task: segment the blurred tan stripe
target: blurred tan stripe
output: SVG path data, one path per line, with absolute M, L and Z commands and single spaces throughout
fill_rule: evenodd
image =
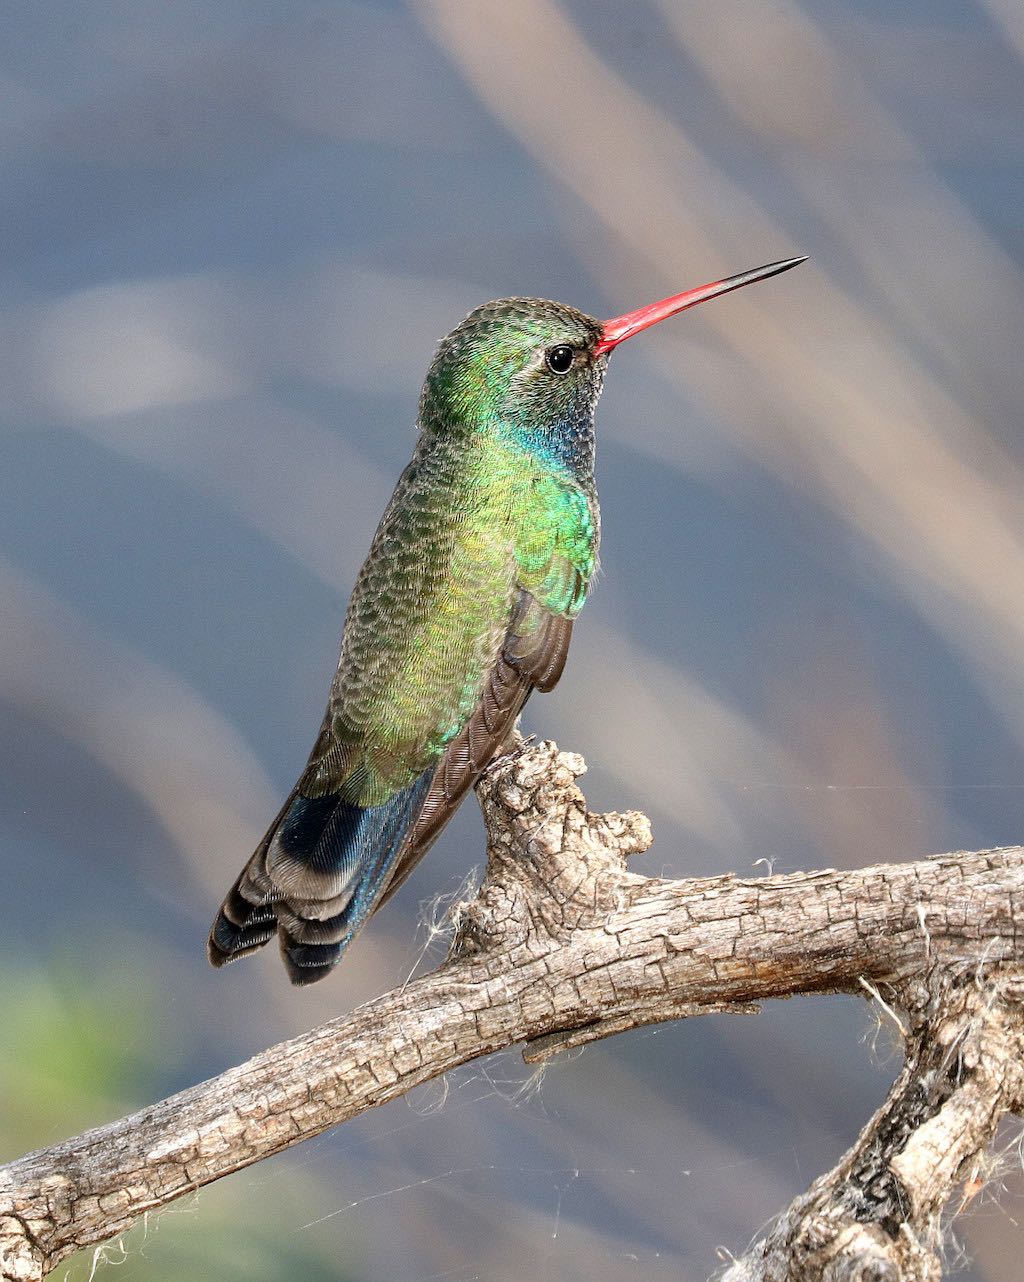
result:
M 911 338 L 951 362 L 967 348 L 972 361 L 959 361 L 957 376 L 970 377 L 972 364 L 982 363 L 997 375 L 1015 369 L 1019 351 L 1016 327 L 1024 301 L 1014 262 L 936 172 L 906 126 L 867 87 L 848 48 L 840 49 L 796 0 L 775 0 L 768 24 L 760 0 L 695 0 L 685 5 L 652 0 L 686 61 L 698 67 L 715 95 L 707 108 L 740 138 L 752 139 L 769 148 L 765 168 L 786 174 L 803 204 L 816 213 L 858 271 L 857 288 L 887 305 L 869 318 L 873 328 L 882 322 L 905 347 Z
M 0 598 L 3 602 L 4 637 L 0 650 L 0 698 L 24 709 L 96 759 L 151 810 L 182 855 L 191 874 L 210 893 L 223 891 L 223 882 L 259 838 L 258 821 L 271 804 L 269 780 L 241 735 L 188 684 L 122 643 L 109 640 L 80 615 L 7 560 L 0 557 Z
M 1002 32 L 1007 42 L 1016 52 L 1019 57 L 1024 61 L 1024 10 L 1018 0 L 978 0 L 980 7 L 985 10 Z
M 601 690 L 601 699 L 580 699 L 573 708 L 576 724 L 594 762 L 611 771 L 628 787 L 629 804 L 652 807 L 724 855 L 724 866 L 734 866 L 744 833 L 734 805 L 743 786 L 775 785 L 799 787 L 808 775 L 778 744 L 737 711 L 732 710 L 676 668 L 591 620 L 574 638 L 572 683 L 581 690 Z M 679 874 L 687 870 L 685 852 L 654 848 L 653 859 L 676 861 Z

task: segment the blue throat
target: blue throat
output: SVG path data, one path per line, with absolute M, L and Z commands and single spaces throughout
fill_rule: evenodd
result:
M 595 461 L 595 433 L 592 413 L 585 411 L 576 416 L 554 424 L 518 423 L 503 423 L 500 428 L 501 434 L 529 452 L 547 467 L 564 474 L 582 485 L 592 480 Z

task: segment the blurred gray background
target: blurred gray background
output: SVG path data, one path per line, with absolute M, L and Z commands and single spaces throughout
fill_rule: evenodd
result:
M 798 271 L 665 324 L 615 355 L 598 417 L 604 565 L 557 693 L 530 702 L 525 728 L 585 754 L 592 808 L 646 808 L 657 839 L 642 868 L 665 875 L 861 864 L 1024 839 L 1024 275 L 1024 9 L 1012 0 L 633 0 L 421 0 L 407 4 L 259 0 L 9 0 L 0 50 L 0 868 L 0 1156 L 11 1157 L 173 1091 L 369 998 L 444 955 L 428 926 L 483 855 L 474 801 L 328 983 L 294 992 L 272 952 L 219 974 L 206 966 L 203 941 L 217 902 L 302 766 L 319 721 L 353 577 L 412 442 L 416 397 L 435 342 L 478 302 L 511 293 L 555 297 L 602 316 L 792 253 L 812 255 Z M 106 1250 L 121 1279 L 343 1279 L 352 1282 L 699 1282 L 850 1143 L 900 1063 L 867 1003 L 822 998 L 774 1005 L 755 1020 L 712 1018 L 619 1037 L 532 1075 L 511 1052 L 193 1197 Z M 949 1242 L 966 1278 L 1006 1282 L 1019 1276 L 1020 1161 L 1007 1134 L 1007 1162 Z M 113 1266 L 84 1256 L 59 1271 L 77 1282 Z

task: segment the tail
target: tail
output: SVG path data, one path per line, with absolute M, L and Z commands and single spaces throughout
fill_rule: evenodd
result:
M 383 805 L 362 807 L 343 800 L 337 792 L 311 799 L 295 789 L 223 902 L 208 940 L 208 957 L 218 967 L 254 951 L 278 934 L 285 967 L 293 984 L 304 985 L 320 980 L 331 970 L 386 891 L 407 838 L 425 802 L 434 773 L 433 766 Z

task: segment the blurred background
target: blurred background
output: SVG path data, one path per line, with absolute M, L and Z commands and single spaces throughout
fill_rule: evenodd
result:
M 273 951 L 221 973 L 207 968 L 203 942 L 217 903 L 303 765 L 322 712 L 348 594 L 382 508 L 413 444 L 416 398 L 435 343 L 476 303 L 511 293 L 555 297 L 601 317 L 793 253 L 812 255 L 800 270 L 667 323 L 615 355 L 598 419 L 604 565 L 558 691 L 530 702 L 524 728 L 586 755 L 591 808 L 645 808 L 657 838 L 641 869 L 668 875 L 861 864 L 1024 839 L 1024 362 L 1024 11 L 1011 0 L 539 0 L 336 3 L 296 0 L 9 0 L 0 55 L 0 941 L 0 1157 L 10 1158 L 176 1090 L 374 996 L 445 953 L 429 926 L 482 858 L 482 826 L 473 801 L 329 982 L 293 991 Z M 510 1051 L 198 1194 L 58 1276 L 235 1280 L 699 1282 L 848 1146 L 900 1065 L 889 1035 L 866 1002 L 819 998 L 770 1006 L 758 1019 L 708 1018 L 618 1037 L 534 1074 Z M 1007 1135 L 1008 1164 L 952 1232 L 949 1258 L 978 1282 L 1019 1277 L 1020 1162 Z

